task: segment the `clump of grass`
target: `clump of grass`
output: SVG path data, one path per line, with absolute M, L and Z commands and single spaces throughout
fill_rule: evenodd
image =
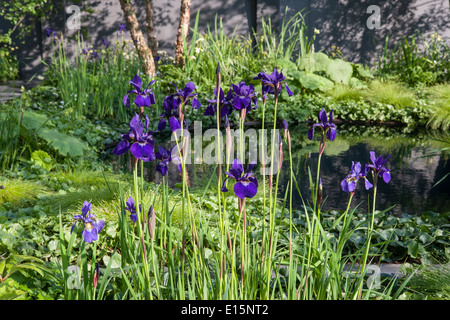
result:
M 442 129 L 446 129 L 450 128 L 450 84 L 441 84 L 435 86 L 426 88 L 425 91 L 432 98 L 435 103 L 432 107 L 433 111 L 433 115 L 429 118 L 428 124 L 432 129 L 436 129 L 440 128 Z
M 333 100 L 338 102 L 347 101 L 357 101 L 361 99 L 364 95 L 361 89 L 359 89 L 345 85 L 337 83 L 333 88 L 327 92 L 327 96 L 328 94 Z
M 446 265 L 432 266 L 427 266 L 419 271 L 416 275 L 412 277 L 408 284 L 408 289 L 415 293 L 419 293 L 423 297 L 425 295 L 426 299 L 441 300 L 450 300 L 450 264 L 444 264 Z
M 414 91 L 406 86 L 400 83 L 391 81 L 385 81 L 374 80 L 370 84 L 367 90 L 364 91 L 364 97 L 371 102 L 375 103 L 378 102 L 385 104 L 389 104 L 399 109 L 410 107 L 414 106 L 416 97 Z
M 3 186 L 0 190 L 0 205 L 10 202 L 14 207 L 22 207 L 25 205 L 29 204 L 30 201 L 36 201 L 39 193 L 46 192 L 46 188 L 40 184 L 35 182 L 17 179 L 0 179 L 0 186 Z

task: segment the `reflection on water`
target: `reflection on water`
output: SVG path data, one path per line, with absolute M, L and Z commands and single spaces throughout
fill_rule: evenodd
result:
M 363 164 L 370 162 L 369 151 L 375 151 L 377 156 L 382 155 L 384 159 L 388 154 L 392 155 L 385 166 L 391 170 L 391 181 L 387 184 L 380 178 L 377 193 L 377 209 L 382 210 L 394 205 L 393 214 L 403 213 L 416 214 L 429 210 L 437 212 L 450 211 L 450 175 L 434 187 L 432 187 L 450 171 L 450 163 L 447 159 L 449 153 L 441 150 L 450 146 L 449 136 L 439 136 L 390 128 L 368 127 L 347 127 L 339 126 L 337 139 L 332 142 L 328 141 L 322 158 L 321 169 L 321 177 L 323 185 L 324 210 L 345 210 L 348 199 L 348 194 L 342 191 L 340 185 L 341 180 L 347 175 L 353 161 L 359 161 Z M 308 173 L 309 166 L 315 180 L 319 144 L 319 140 L 309 141 L 306 137 L 309 126 L 300 124 L 290 127 L 293 155 L 293 170 L 299 183 L 299 187 L 304 198 L 310 200 Z M 189 180 L 192 186 L 204 187 L 213 173 L 215 165 L 188 165 Z M 352 202 L 354 206 L 360 204 L 361 209 L 368 210 L 369 206 L 368 199 L 372 197 L 372 191 L 367 192 L 361 180 Z M 285 147 L 283 166 L 279 182 L 280 197 L 284 197 L 289 179 L 289 158 Z M 156 162 L 146 164 L 146 178 L 157 183 L 161 182 L 161 177 L 159 173 L 154 171 Z M 182 180 L 175 165 L 169 165 L 169 183 L 172 187 Z M 294 192 L 293 206 L 300 208 L 302 203 L 298 192 Z M 170 147 L 170 143 L 164 143 L 164 147 Z

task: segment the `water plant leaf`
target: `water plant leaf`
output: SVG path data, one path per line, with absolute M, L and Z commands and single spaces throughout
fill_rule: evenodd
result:
M 351 64 L 340 59 L 335 59 L 330 62 L 327 67 L 326 73 L 333 81 L 338 82 L 345 84 L 349 84 L 349 82 L 353 72 L 353 69 Z

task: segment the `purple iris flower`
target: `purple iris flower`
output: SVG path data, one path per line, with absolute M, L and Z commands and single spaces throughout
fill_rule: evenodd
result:
M 126 33 L 127 29 L 126 30 L 126 25 L 124 24 L 120 24 L 119 27 L 119 32 L 122 33 Z
M 320 127 L 322 131 L 322 140 L 324 141 L 323 135 L 325 134 L 327 139 L 331 140 L 329 141 L 334 141 L 336 137 L 336 128 L 335 124 L 332 123 L 333 119 L 332 109 L 329 114 L 329 122 L 327 116 L 327 115 L 324 109 L 322 109 L 319 113 L 318 115 L 319 123 L 313 125 L 308 132 L 308 136 L 309 140 L 312 140 L 314 136 L 314 128 L 316 127 Z
M 129 133 L 121 135 L 122 139 L 116 147 L 112 152 L 112 153 L 116 155 L 120 155 L 124 154 L 129 150 L 135 158 L 144 161 L 151 161 L 155 160 L 154 145 L 153 135 L 155 131 L 148 131 L 149 119 L 147 115 L 145 117 L 145 133 L 144 130 L 144 126 L 141 121 L 138 114 L 135 115 L 130 122 L 130 129 Z M 132 144 L 130 145 L 130 140 Z
M 372 164 L 365 164 L 366 168 L 371 169 L 373 172 L 374 176 L 378 176 L 382 177 L 385 183 L 387 183 L 391 180 L 390 169 L 388 169 L 384 166 L 387 161 L 391 156 L 392 155 L 388 155 L 384 161 L 382 156 L 379 156 L 377 159 L 374 151 L 370 151 L 370 158 L 372 162 Z
M 106 49 L 107 48 L 109 47 L 109 44 L 105 38 L 103 37 L 101 41 L 102 41 L 102 42 Z
M 50 28 L 46 28 L 45 31 L 46 31 L 47 37 L 54 36 L 56 36 L 56 34 L 51 26 Z
M 106 223 L 102 220 L 99 220 L 95 215 L 91 213 L 91 203 L 84 201 L 82 209 L 82 215 L 76 215 L 72 218 L 76 220 L 75 221 L 72 226 L 71 230 L 71 234 L 75 226 L 78 221 L 84 223 L 85 228 L 82 233 L 85 241 L 89 243 L 98 240 L 98 233 L 100 233 Z
M 130 212 L 130 219 L 134 222 L 138 221 L 137 220 L 137 214 L 135 202 L 133 198 L 131 197 L 130 196 L 128 200 L 126 203 L 126 208 L 124 208 Z M 139 204 L 139 209 L 141 212 L 141 204 Z
M 226 96 L 225 97 L 224 91 L 220 87 L 220 92 L 218 98 L 210 100 L 206 100 L 210 103 L 209 104 L 204 113 L 205 116 L 214 116 L 216 112 L 218 99 L 219 101 L 220 117 L 222 118 L 231 114 L 233 109 L 232 108 L 232 101 L 234 96 L 233 91 L 234 90 L 230 89 L 229 90 Z M 216 86 L 214 90 L 214 94 L 217 98 L 217 87 Z
M 181 164 L 180 160 L 179 162 L 179 157 L 178 155 L 173 153 L 173 149 L 177 147 L 176 145 L 169 150 L 166 149 L 160 146 L 158 151 L 156 154 L 156 158 L 160 160 L 161 160 L 158 164 L 156 168 L 156 171 L 160 172 L 162 176 L 166 176 L 168 169 L 168 164 L 172 161 L 176 162 L 177 164 L 178 170 L 180 173 L 182 169 Z
M 245 109 L 247 114 L 251 109 L 256 109 L 257 103 L 257 99 L 255 94 L 253 85 L 246 85 L 243 81 L 238 85 L 232 85 L 233 90 L 234 92 L 234 96 L 232 100 L 232 104 L 235 109 L 239 111 Z M 253 102 L 253 107 L 251 106 Z
M 221 191 L 226 193 L 228 190 L 225 185 L 228 178 L 232 178 L 237 181 L 234 186 L 234 192 L 237 197 L 241 199 L 247 198 L 251 198 L 255 196 L 257 192 L 258 184 L 257 178 L 253 176 L 254 174 L 252 171 L 255 165 L 254 163 L 250 163 L 248 167 L 247 173 L 244 173 L 244 169 L 242 163 L 237 159 L 235 159 L 229 172 L 224 172 L 227 176 L 224 181 Z
M 178 98 L 180 103 L 187 105 L 189 100 L 192 98 L 192 105 L 193 109 L 197 109 L 201 107 L 201 103 L 196 99 L 197 93 L 194 93 L 195 87 L 194 83 L 189 81 L 183 89 L 178 89 L 176 85 L 172 84 L 175 86 L 176 92 L 177 93 L 172 94 L 173 97 Z
M 197 109 L 201 107 L 201 103 L 195 98 L 198 93 L 194 93 L 195 87 L 194 82 L 190 82 L 182 89 L 178 89 L 177 86 L 172 83 L 175 86 L 176 92 L 165 98 L 177 105 L 174 109 L 178 110 L 179 123 L 185 125 L 184 115 L 185 117 L 185 107 L 189 102 L 192 97 L 192 108 Z M 175 131 L 172 129 L 171 127 L 172 131 Z
M 275 94 L 275 89 L 278 97 L 279 96 L 284 85 L 289 96 L 293 95 L 286 82 L 284 81 L 287 77 L 283 76 L 282 69 L 280 74 L 275 67 L 273 72 L 269 75 L 261 71 L 255 79 L 261 79 L 263 86 L 263 98 L 265 94 L 266 98 L 268 94 Z
M 354 163 L 352 160 L 352 164 L 351 169 L 349 173 L 346 177 L 346 178 L 341 181 L 341 187 L 344 192 L 354 192 L 356 188 L 358 180 L 362 177 L 365 181 L 365 186 L 366 190 L 368 190 L 374 186 L 367 180 L 366 176 L 370 169 L 366 167 L 362 170 L 360 162 L 358 162 Z
M 127 92 L 123 99 L 123 102 L 126 107 L 130 107 L 130 103 L 129 94 L 131 93 L 136 95 L 134 102 L 138 107 L 149 107 L 153 104 L 156 104 L 154 95 L 152 90 L 148 87 L 156 81 L 154 80 L 150 81 L 150 82 L 145 89 L 142 89 L 143 83 L 140 77 L 136 74 L 133 79 L 128 82 L 132 84 L 135 89 Z
M 161 131 L 165 129 L 166 125 L 166 117 L 169 122 L 170 130 L 174 131 L 181 128 L 179 118 L 179 114 L 178 107 L 181 103 L 180 98 L 172 95 L 168 95 L 164 100 L 163 105 L 164 113 L 159 115 L 160 119 L 158 126 L 158 130 Z M 184 120 L 183 120 L 184 127 L 188 126 Z

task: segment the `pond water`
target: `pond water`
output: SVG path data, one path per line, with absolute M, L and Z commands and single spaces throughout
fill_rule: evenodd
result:
M 426 211 L 445 212 L 450 210 L 450 176 L 439 182 L 450 170 L 450 161 L 449 152 L 450 138 L 448 134 L 417 131 L 402 127 L 350 126 L 339 125 L 336 140 L 327 143 L 321 164 L 321 177 L 323 185 L 324 210 L 345 210 L 348 200 L 348 194 L 342 191 L 340 184 L 347 174 L 353 161 L 363 164 L 370 162 L 369 151 L 375 151 L 376 155 L 391 156 L 385 166 L 391 170 L 391 181 L 387 184 L 379 179 L 376 208 L 382 210 L 395 205 L 390 212 L 396 215 L 404 213 L 417 214 Z M 319 147 L 319 137 L 311 141 L 307 139 L 307 132 L 310 126 L 306 124 L 290 125 L 294 173 L 299 183 L 299 187 L 304 199 L 310 200 L 308 173 L 310 167 L 315 182 L 316 169 Z M 205 187 L 216 166 L 210 164 L 188 165 L 189 180 L 192 187 Z M 365 191 L 364 184 L 361 180 L 352 202 L 353 206 L 360 204 L 361 210 L 368 210 L 372 192 Z M 284 147 L 284 159 L 279 181 L 279 197 L 284 197 L 289 180 L 289 157 Z M 146 176 L 150 181 L 161 182 L 161 175 L 154 171 L 156 162 L 146 163 Z M 173 187 L 182 179 L 172 163 L 169 167 L 169 184 Z M 301 209 L 302 202 L 299 194 L 294 190 L 293 206 Z M 167 148 L 171 146 L 170 141 L 162 144 Z M 259 181 L 263 179 L 258 175 Z

